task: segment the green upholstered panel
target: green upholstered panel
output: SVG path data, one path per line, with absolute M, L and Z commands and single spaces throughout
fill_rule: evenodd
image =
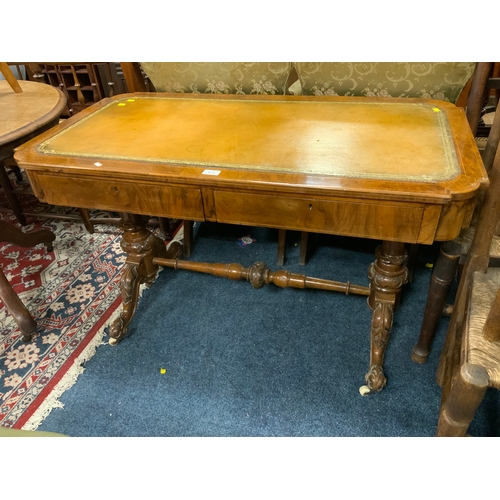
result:
M 475 63 L 459 62 L 304 62 L 295 64 L 302 90 L 302 94 L 307 95 L 375 96 L 388 97 L 413 97 L 439 99 L 455 103 L 464 87 L 474 72 Z
M 283 62 L 266 63 L 246 62 L 142 62 L 141 66 L 150 79 L 158 92 L 197 93 L 222 94 L 285 94 L 285 85 L 291 69 L 291 63 Z

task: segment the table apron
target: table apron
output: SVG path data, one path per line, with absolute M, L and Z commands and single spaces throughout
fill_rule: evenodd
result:
M 392 241 L 429 244 L 436 240 L 453 239 L 469 222 L 475 200 L 461 200 L 444 205 L 418 202 L 351 198 L 335 195 L 331 197 L 308 195 L 295 196 L 288 193 L 251 191 L 246 189 L 208 187 L 191 184 L 123 180 L 91 178 L 83 176 L 69 176 L 58 173 L 40 172 L 29 169 L 27 173 L 35 193 L 42 201 L 56 205 L 134 213 L 191 220 L 208 221 L 306 231 Z
M 384 202 L 373 200 L 345 199 L 321 200 L 321 199 L 247 193 L 238 193 L 226 191 L 214 191 L 215 210 L 218 222 L 235 223 L 333 234 L 414 243 L 432 243 L 437 223 L 437 215 L 442 207 L 429 208 L 422 204 L 407 204 L 399 202 Z

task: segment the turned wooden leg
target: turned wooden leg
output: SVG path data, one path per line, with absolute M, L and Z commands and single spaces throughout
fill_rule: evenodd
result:
M 22 333 L 22 340 L 25 342 L 30 342 L 36 330 L 36 323 L 25 306 L 20 299 L 5 276 L 1 267 L 0 270 L 0 298 L 3 302 L 6 308 L 19 326 Z
M 161 231 L 162 232 L 165 239 L 166 240 L 171 240 L 172 238 L 172 233 L 170 221 L 170 218 L 159 217 L 159 223 Z
M 465 435 L 478 407 L 482 400 L 489 384 L 489 377 L 485 368 L 475 365 L 465 363 L 457 374 L 453 378 L 449 394 L 441 408 L 438 423 L 437 436 L 440 437 L 448 436 L 453 437 L 460 437 Z
M 418 257 L 419 245 L 417 244 L 410 244 L 408 252 L 407 266 L 408 272 L 408 282 L 411 283 L 413 282 Z
M 426 362 L 430 353 L 432 343 L 434 339 L 436 330 L 444 309 L 449 292 L 455 278 L 458 264 L 461 252 L 461 247 L 458 243 L 452 242 L 447 242 L 442 245 L 431 276 L 424 316 L 419 338 L 417 343 L 413 348 L 411 356 L 413 361 L 422 364 Z
M 184 231 L 183 252 L 183 256 L 187 258 L 191 256 L 193 244 L 193 231 L 194 221 L 186 220 L 185 219 L 184 223 Z
M 279 229 L 278 236 L 278 240 L 277 261 L 277 265 L 280 266 L 284 265 L 286 254 L 286 230 L 282 229 Z
M 370 336 L 371 345 L 370 352 L 370 368 L 365 377 L 366 385 L 360 388 L 360 393 L 364 395 L 382 390 L 386 383 L 386 378 L 383 371 L 383 361 L 392 325 L 393 315 L 399 303 L 399 298 L 402 287 L 407 281 L 406 254 L 403 243 L 395 242 L 385 242 L 377 248 L 375 262 L 370 266 L 368 275 L 370 280 L 370 294 L 368 298 L 368 304 L 373 311 Z
M 146 217 L 130 214 L 123 214 L 122 221 L 124 232 L 121 244 L 122 249 L 126 252 L 127 256 L 120 284 L 121 288 L 123 309 L 120 317 L 115 320 L 110 329 L 110 344 L 115 345 L 124 337 L 134 314 L 138 301 L 140 284 L 145 283 L 151 285 L 155 278 L 158 266 L 152 263 L 154 257 L 167 257 L 165 243 L 146 229 Z

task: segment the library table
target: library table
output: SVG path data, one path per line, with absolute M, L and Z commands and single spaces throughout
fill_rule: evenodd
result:
M 211 221 L 323 233 L 382 240 L 369 271 L 368 304 L 372 311 L 370 362 L 361 393 L 378 392 L 386 385 L 383 361 L 400 292 L 407 279 L 405 244 L 426 244 L 455 238 L 470 221 L 478 193 L 489 182 L 463 110 L 447 102 L 421 99 L 335 97 L 166 94 L 137 93 L 114 96 L 95 104 L 18 149 L 15 159 L 26 170 L 36 196 L 46 203 L 123 212 L 124 233 L 122 247 L 128 255 L 122 279 L 123 311 L 110 330 L 111 342 L 116 344 L 126 333 L 137 304 L 139 284 L 153 282 L 159 261 L 167 256 L 164 243 L 145 228 L 144 214 L 195 221 Z

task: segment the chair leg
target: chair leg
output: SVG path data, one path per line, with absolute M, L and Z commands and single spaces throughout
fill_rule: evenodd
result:
M 186 220 L 185 219 L 184 223 L 184 233 L 183 252 L 183 256 L 187 258 L 191 256 L 193 243 L 193 231 L 194 221 Z
M 418 254 L 419 246 L 418 244 L 412 244 L 409 246 L 407 267 L 408 271 L 408 283 L 412 283 L 414 277 Z
M 25 342 L 31 342 L 33 333 L 36 331 L 36 323 L 25 306 L 20 299 L 5 276 L 1 268 L 0 269 L 0 298 L 3 302 L 6 308 L 19 326 L 22 333 L 22 340 Z
M 0 268 L 0 299 L 3 301 L 6 308 L 19 326 L 23 335 L 22 339 L 25 343 L 31 341 L 37 326 L 35 321 L 16 293 Z M 5 241 L 20 246 L 29 248 L 37 245 L 41 243 L 45 244 L 48 251 L 52 251 L 52 244 L 55 239 L 55 234 L 48 230 L 42 230 L 25 233 L 5 221 L 0 221 L 0 241 Z
M 85 227 L 90 234 L 94 234 L 94 227 L 90 217 L 90 215 L 87 209 L 85 209 L 79 208 L 78 210 L 83 222 Z
M 305 231 L 301 232 L 300 250 L 299 261 L 299 265 L 304 265 L 307 263 L 308 253 L 308 245 L 309 233 Z
M 26 226 L 26 219 L 22 212 L 22 209 L 18 199 L 14 192 L 3 162 L 0 162 L 0 184 L 4 190 L 5 194 L 14 214 L 21 225 Z
M 277 261 L 277 265 L 279 266 L 283 266 L 285 261 L 286 251 L 286 230 L 282 229 L 279 229 L 278 240 Z
M 436 261 L 430 281 L 427 301 L 424 313 L 424 317 L 419 338 L 417 343 L 413 348 L 411 356 L 413 361 L 422 364 L 426 362 L 430 353 L 431 347 L 439 321 L 445 307 L 449 291 L 454 280 L 461 252 L 461 246 L 454 242 L 447 242 L 441 246 L 440 253 Z
M 465 435 L 479 405 L 484 397 L 487 387 L 488 389 L 489 379 L 486 369 L 480 366 L 465 363 L 453 379 L 451 385 L 450 392 L 441 408 L 438 422 L 437 437 L 461 437 Z
M 170 218 L 159 217 L 159 223 L 161 231 L 163 235 L 166 240 L 171 240 L 172 238 L 172 232 L 170 222 Z
M 436 382 L 442 389 L 442 395 L 441 399 L 442 403 L 446 400 L 451 388 L 451 383 L 460 365 L 461 353 L 461 345 L 463 334 L 463 329 L 467 323 L 464 318 L 457 318 L 457 315 L 452 314 L 441 353 L 436 374 Z
M 10 167 L 11 171 L 13 171 L 16 177 L 18 183 L 20 183 L 23 181 L 23 177 L 20 168 L 16 165 L 11 165 Z

